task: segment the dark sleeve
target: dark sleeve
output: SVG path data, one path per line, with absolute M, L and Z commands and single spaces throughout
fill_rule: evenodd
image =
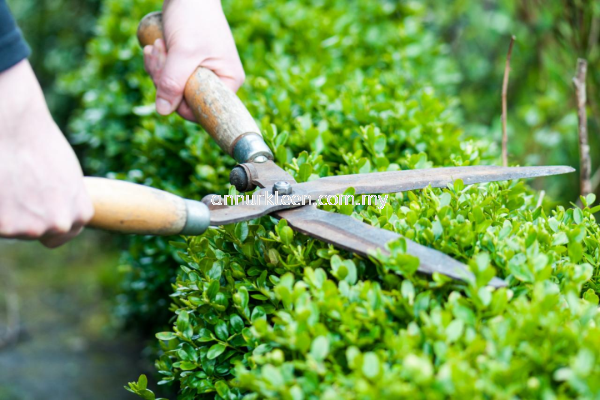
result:
M 1 72 L 11 67 L 29 56 L 30 50 L 14 20 L 6 3 L 6 0 L 0 0 L 0 72 Z

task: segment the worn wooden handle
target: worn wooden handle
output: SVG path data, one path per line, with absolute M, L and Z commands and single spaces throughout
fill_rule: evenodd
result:
M 192 110 L 196 119 L 213 138 L 222 149 L 241 163 L 248 161 L 260 155 L 272 159 L 272 155 L 268 147 L 263 141 L 259 128 L 249 112 L 235 93 L 225 86 L 221 80 L 211 71 L 203 67 L 198 67 L 187 82 L 184 93 L 185 100 Z M 138 40 L 142 46 L 153 44 L 156 40 L 163 37 L 162 12 L 154 12 L 145 16 L 140 23 L 137 32 Z
M 178 234 L 197 235 L 205 231 L 209 223 L 209 210 L 203 203 L 191 200 L 187 200 L 173 194 L 146 186 L 113 179 L 85 177 L 84 182 L 93 203 L 95 214 L 88 226 L 123 233 L 157 235 L 174 235 Z

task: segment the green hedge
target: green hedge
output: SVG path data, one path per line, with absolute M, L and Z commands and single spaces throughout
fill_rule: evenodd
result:
M 542 210 L 539 194 L 517 181 L 465 187 L 460 181 L 450 188 L 394 194 L 386 207 L 326 207 L 434 247 L 470 265 L 477 279 L 463 284 L 436 275 L 431 280 L 415 273 L 417 260 L 405 254 L 402 240 L 391 245 L 391 255 L 364 259 L 293 232 L 284 222 L 269 217 L 210 230 L 201 237 L 172 239 L 134 238 L 124 264 L 126 290 L 119 309 L 125 318 L 155 328 L 172 319 L 164 332 L 156 333 L 162 349 L 156 362 L 161 382 L 179 389 L 178 398 L 396 398 L 400 396 L 439 397 L 587 397 L 599 395 L 598 295 L 599 229 L 592 212 L 593 195 L 584 200 L 585 208 Z M 423 28 L 425 11 L 419 3 L 326 1 L 242 0 L 224 4 L 249 78 L 240 95 L 261 126 L 279 164 L 301 181 L 331 175 L 490 162 L 489 142 L 471 140 L 455 125 L 453 101 L 435 93 L 457 83 L 456 70 L 438 39 Z M 96 173 L 153 185 L 195 199 L 209 193 L 227 193 L 227 175 L 233 164 L 201 130 L 175 116 L 160 118 L 151 107 L 155 91 L 144 72 L 134 33 L 141 15 L 159 8 L 158 1 L 109 1 L 105 2 L 97 38 L 90 42 L 88 64 L 64 82 L 83 99 L 80 115 L 72 121 L 73 139 L 88 148 L 86 167 Z M 128 388 L 147 399 L 154 398 L 143 375 Z M 484 285 L 496 274 L 509 280 L 510 288 L 491 291 Z

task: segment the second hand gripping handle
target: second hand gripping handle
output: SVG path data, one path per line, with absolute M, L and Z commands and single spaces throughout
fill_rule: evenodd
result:
M 240 163 L 253 161 L 260 157 L 264 159 L 272 159 L 273 155 L 264 141 L 257 125 L 249 112 L 235 93 L 225 86 L 219 78 L 211 71 L 203 67 L 198 67 L 186 84 L 184 94 L 185 100 L 192 110 L 197 120 L 224 151 Z M 137 33 L 138 40 L 142 46 L 154 44 L 155 40 L 163 37 L 162 12 L 155 12 L 147 15 L 140 22 Z

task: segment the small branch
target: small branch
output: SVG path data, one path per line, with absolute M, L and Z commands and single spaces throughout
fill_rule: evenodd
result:
M 586 86 L 587 60 L 579 58 L 577 64 L 577 70 L 576 75 L 573 79 L 573 83 L 575 87 L 577 102 L 578 125 L 579 125 L 578 133 L 579 139 L 580 165 L 580 194 L 584 196 L 592 192 L 591 177 L 591 167 L 590 150 L 588 142 L 586 103 Z
M 540 208 L 538 207 L 542 206 L 544 197 L 545 195 L 545 191 L 543 190 L 540 191 L 540 197 L 539 195 L 538 201 L 536 205 L 536 208 Z
M 513 34 L 510 42 L 505 66 L 503 82 L 502 91 L 502 160 L 503 166 L 507 166 L 508 164 L 507 146 L 508 142 L 507 131 L 507 93 L 509 76 L 510 68 L 510 63 L 513 46 L 516 38 Z

